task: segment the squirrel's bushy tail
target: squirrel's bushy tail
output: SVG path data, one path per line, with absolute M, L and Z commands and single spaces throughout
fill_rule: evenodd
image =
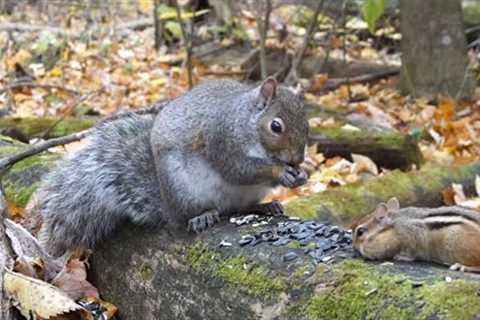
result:
M 129 220 L 151 224 L 153 220 L 161 220 L 160 205 L 159 191 L 150 143 L 150 133 L 153 122 L 152 116 L 142 117 L 134 115 L 103 124 L 96 128 L 90 136 L 86 146 L 75 153 L 66 157 L 43 181 L 39 190 L 38 207 L 41 213 L 43 222 L 38 238 L 49 253 L 57 256 L 75 247 L 92 248 L 121 224 Z

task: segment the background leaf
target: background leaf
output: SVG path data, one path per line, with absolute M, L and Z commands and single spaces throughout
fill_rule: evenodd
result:
M 385 5 L 384 0 L 364 0 L 362 8 L 363 17 L 366 22 L 367 22 L 369 31 L 372 33 L 374 33 L 377 20 L 383 15 Z

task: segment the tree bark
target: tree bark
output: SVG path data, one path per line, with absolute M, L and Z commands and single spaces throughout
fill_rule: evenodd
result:
M 402 38 L 401 44 L 402 54 L 401 86 L 402 92 L 417 96 L 424 96 L 435 98 L 440 94 L 447 95 L 457 99 L 471 98 L 475 84 L 468 63 L 466 41 L 463 24 L 463 14 L 460 0 L 439 1 L 435 0 L 401 0 L 400 5 L 401 28 Z

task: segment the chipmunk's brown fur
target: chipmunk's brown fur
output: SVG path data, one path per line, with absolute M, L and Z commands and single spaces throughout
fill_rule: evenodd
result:
M 480 213 L 460 207 L 445 207 L 432 209 L 408 207 L 401 209 L 397 198 L 392 198 L 386 203 L 380 203 L 374 212 L 360 221 L 354 228 L 353 241 L 354 248 L 365 258 L 377 260 L 395 259 L 411 261 L 416 260 L 428 261 L 451 266 L 450 269 L 471 272 L 480 272 Z

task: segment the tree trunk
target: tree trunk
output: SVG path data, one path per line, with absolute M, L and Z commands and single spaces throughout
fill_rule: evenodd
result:
M 435 0 L 401 0 L 400 5 L 401 28 L 402 38 L 401 44 L 402 54 L 401 87 L 403 92 L 417 96 L 435 97 L 439 94 L 444 94 L 458 99 L 469 98 L 473 95 L 474 81 L 468 66 L 466 39 L 464 34 L 462 9 L 460 0 L 439 1 Z

